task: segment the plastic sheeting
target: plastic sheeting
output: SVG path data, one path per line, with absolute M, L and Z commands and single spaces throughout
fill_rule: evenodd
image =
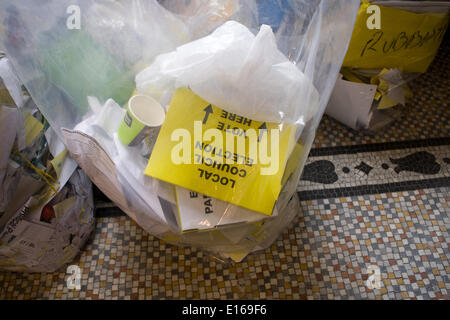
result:
M 25 85 L 57 134 L 64 138 L 70 153 L 96 185 L 123 210 L 149 232 L 174 244 L 199 246 L 226 258 L 241 260 L 249 252 L 267 247 L 290 222 L 298 211 L 298 201 L 293 195 L 316 130 L 337 77 L 349 40 L 360 1 L 293 0 L 251 1 L 225 0 L 205 1 L 78 1 L 70 0 L 31 4 L 27 1 L 1 2 L 0 19 L 5 32 L 0 39 Z M 227 132 L 247 142 L 245 149 L 229 149 L 226 157 L 219 155 L 221 136 L 215 140 L 208 137 L 203 145 L 194 137 L 187 145 L 193 149 L 190 157 L 184 152 L 177 154 L 184 162 L 179 165 L 171 157 L 177 145 L 171 138 L 174 132 L 194 133 L 196 123 L 203 132 L 223 133 L 223 147 L 227 146 Z M 165 121 L 160 128 L 149 128 L 144 119 L 150 114 L 150 105 L 142 116 L 126 101 L 135 94 L 152 98 L 166 110 Z M 148 135 L 133 147 L 122 144 L 118 130 L 130 126 L 127 134 L 145 133 L 147 129 L 158 130 L 159 134 Z M 65 10 L 69 5 L 78 6 L 81 17 L 80 29 L 68 29 L 66 22 L 77 18 Z M 265 157 L 272 161 L 254 161 L 252 150 L 260 156 L 262 141 L 267 141 Z M 203 161 L 196 157 L 200 144 Z M 225 158 L 245 161 L 225 163 Z M 253 130 L 257 139 L 251 140 Z M 276 169 L 270 172 L 272 163 Z
M 0 57 L 0 89 L 2 93 L 0 97 L 0 269 L 14 271 L 37 272 L 50 272 L 55 271 L 74 259 L 84 245 L 94 228 L 94 215 L 92 185 L 87 175 L 77 168 L 76 162 L 67 155 L 67 150 L 62 142 L 52 129 L 45 126 L 45 121 L 36 106 L 23 89 L 20 82 L 6 57 Z

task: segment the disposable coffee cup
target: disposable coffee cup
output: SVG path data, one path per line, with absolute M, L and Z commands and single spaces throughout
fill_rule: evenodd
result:
M 119 140 L 124 144 L 130 146 L 136 146 L 148 136 L 152 137 L 152 139 L 156 139 L 159 130 L 165 119 L 165 110 L 156 100 L 149 96 L 137 94 L 131 97 L 129 101 L 128 100 L 127 110 L 119 128 L 118 133 Z

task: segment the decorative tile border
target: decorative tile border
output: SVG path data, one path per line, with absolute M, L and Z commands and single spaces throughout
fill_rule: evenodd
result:
M 298 189 L 300 199 L 305 200 L 332 197 L 339 197 L 348 195 L 371 194 L 383 192 L 412 190 L 423 187 L 450 186 L 450 180 L 450 145 L 440 145 L 450 139 L 442 139 L 437 143 L 433 143 L 428 147 L 405 148 L 393 150 L 386 144 L 367 148 L 371 150 L 379 150 L 374 152 L 362 151 L 360 146 L 338 149 L 344 153 L 337 154 L 333 153 L 328 149 L 323 152 L 313 152 L 307 161 Z M 423 141 L 416 144 L 424 145 Z
M 432 138 L 419 140 L 398 141 L 392 142 L 378 143 L 358 145 L 343 146 L 333 147 L 327 147 L 313 148 L 310 152 L 309 157 L 329 156 L 343 154 L 353 154 L 369 152 L 373 152 L 395 150 L 409 149 L 418 148 L 425 148 L 439 146 L 443 146 L 450 145 L 450 137 L 440 137 L 436 138 Z

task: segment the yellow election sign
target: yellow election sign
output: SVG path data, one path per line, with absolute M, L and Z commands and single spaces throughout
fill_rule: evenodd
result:
M 286 124 L 259 122 L 228 112 L 206 102 L 189 89 L 182 88 L 177 90 L 173 98 L 164 123 L 159 134 L 145 173 L 147 175 L 185 188 L 224 201 L 270 216 L 281 189 L 281 182 L 288 157 L 294 146 L 295 126 Z
M 363 3 L 360 7 L 349 47 L 343 65 L 345 67 L 375 69 L 394 68 L 409 72 L 425 72 L 432 61 L 446 32 L 449 18 L 447 13 L 415 13 L 404 10 L 379 5 L 381 22 L 380 29 L 368 29 L 367 22 L 370 16 L 367 12 L 370 3 Z

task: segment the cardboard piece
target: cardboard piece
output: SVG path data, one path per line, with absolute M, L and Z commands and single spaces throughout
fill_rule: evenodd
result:
M 206 230 L 221 227 L 244 223 L 253 223 L 268 218 L 267 216 L 244 208 L 229 204 L 229 203 L 180 187 L 176 187 L 180 229 L 184 232 L 198 230 Z M 272 216 L 277 216 L 278 212 L 275 206 Z
M 372 117 L 371 109 L 377 88 L 377 85 L 365 84 L 347 81 L 342 79 L 342 75 L 341 74 L 337 81 L 334 89 L 331 95 L 326 111 L 326 113 L 337 120 L 354 129 L 368 128 Z

